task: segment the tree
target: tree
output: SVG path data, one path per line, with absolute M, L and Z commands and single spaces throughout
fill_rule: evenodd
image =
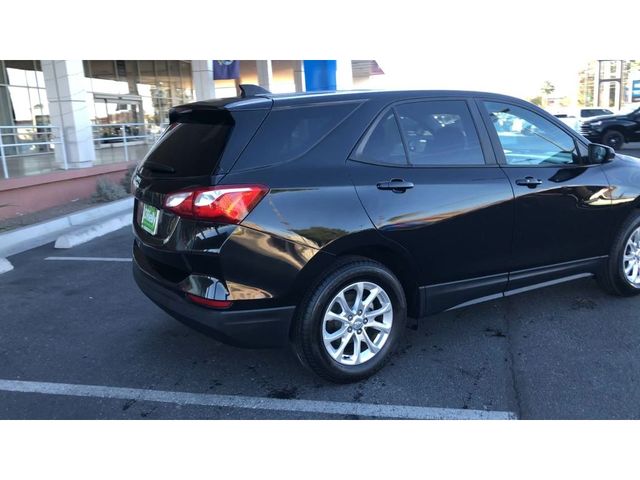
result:
M 560 105 L 563 107 L 569 107 L 571 104 L 571 98 L 567 96 L 560 98 Z
M 547 80 L 548 81 L 545 81 L 541 89 L 541 91 L 546 95 L 544 96 L 548 96 L 555 91 L 555 86 L 552 84 Z
M 529 99 L 530 102 L 536 105 L 541 106 L 542 106 L 542 98 L 541 96 L 537 96 Z

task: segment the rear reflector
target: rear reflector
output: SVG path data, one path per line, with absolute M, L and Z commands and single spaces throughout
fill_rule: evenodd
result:
M 215 300 L 209 299 L 191 294 L 187 293 L 186 295 L 188 299 L 197 304 L 211 308 L 224 309 L 228 308 L 232 305 L 232 301 Z
M 180 191 L 167 195 L 164 204 L 164 208 L 180 216 L 219 222 L 236 224 L 241 222 L 246 216 L 259 202 L 265 196 L 269 189 L 262 185 L 224 185 L 226 186 L 208 187 Z

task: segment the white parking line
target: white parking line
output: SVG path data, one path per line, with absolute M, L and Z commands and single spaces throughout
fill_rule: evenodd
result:
M 54 257 L 46 257 L 45 260 L 52 260 L 75 261 L 101 261 L 122 262 L 131 262 L 132 258 L 105 257 L 74 257 L 56 256 Z
M 518 417 L 512 412 L 442 408 L 395 405 L 289 399 L 283 399 L 243 396 L 208 394 L 88 385 L 8 380 L 0 380 L 0 391 L 69 396 L 159 402 L 183 405 L 192 405 L 279 411 L 361 416 L 380 418 L 449 420 L 468 419 L 474 420 L 485 419 L 514 419 Z

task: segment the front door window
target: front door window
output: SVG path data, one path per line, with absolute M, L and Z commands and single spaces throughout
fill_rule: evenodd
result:
M 502 102 L 483 102 L 496 131 L 502 147 L 507 165 L 526 166 L 548 166 L 580 163 L 580 157 L 574 140 L 569 134 L 540 115 L 524 108 Z

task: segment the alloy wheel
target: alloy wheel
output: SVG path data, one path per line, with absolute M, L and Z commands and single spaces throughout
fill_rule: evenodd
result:
M 347 286 L 334 296 L 325 312 L 322 324 L 322 335 L 324 347 L 331 358 L 342 365 L 357 365 L 367 362 L 377 355 L 389 338 L 393 322 L 393 307 L 389 296 L 382 287 L 372 282 L 361 281 Z
M 622 135 L 618 134 L 616 134 L 610 136 L 607 141 L 608 146 L 609 146 L 614 149 L 614 150 L 619 149 L 623 142 L 623 140 Z
M 640 227 L 639 227 L 633 231 L 626 243 L 623 255 L 623 268 L 625 276 L 628 282 L 635 287 L 640 288 Z

